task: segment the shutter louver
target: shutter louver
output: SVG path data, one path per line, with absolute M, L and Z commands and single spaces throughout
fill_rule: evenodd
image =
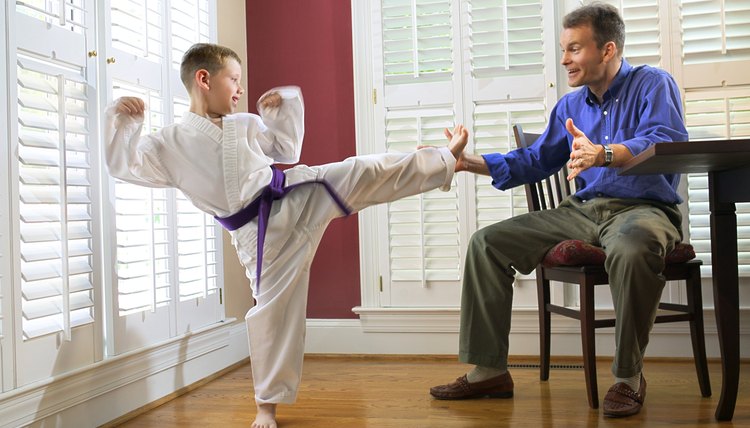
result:
M 624 56 L 633 65 L 647 64 L 656 67 L 662 67 L 661 40 L 660 21 L 660 8 L 656 3 L 644 0 L 624 2 L 620 9 L 622 17 L 625 23 L 626 32 Z
M 159 306 L 169 304 L 171 296 L 170 288 L 171 256 L 169 238 L 169 190 L 148 188 L 127 183 L 117 180 L 115 186 L 115 221 L 117 232 L 117 284 L 119 308 L 119 315 L 146 310 L 154 310 Z M 115 99 L 126 95 L 137 96 L 145 100 L 149 108 L 143 128 L 144 133 L 154 132 L 163 126 L 164 114 L 158 92 L 118 82 L 113 91 Z
M 182 194 L 178 192 L 177 201 L 177 225 L 178 282 L 179 286 L 180 302 L 197 297 L 205 297 L 210 294 L 216 293 L 218 288 L 217 277 L 217 239 L 216 228 L 213 218 L 196 209 Z
M 733 139 L 750 137 L 750 90 L 735 91 L 734 95 L 715 92 L 687 92 L 686 97 L 686 122 L 691 141 L 714 139 Z M 711 276 L 711 251 L 709 207 L 707 174 L 687 174 L 690 241 L 695 248 L 697 257 L 704 261 L 702 276 Z M 740 277 L 750 277 L 750 203 L 736 203 L 736 209 L 738 232 L 738 268 Z
M 173 0 L 170 2 L 171 10 L 171 38 L 172 62 L 174 69 L 179 70 L 182 57 L 189 47 L 196 43 L 209 42 L 209 17 L 208 0 Z
M 48 1 L 50 0 L 16 0 L 16 11 L 20 13 L 40 20 L 50 25 L 55 25 L 72 31 L 75 33 L 82 34 L 86 28 L 85 17 L 84 0 Z
M 139 57 L 146 58 L 157 61 L 163 57 L 162 51 L 163 39 L 161 27 L 162 13 L 162 1 L 132 0 L 110 0 L 112 47 L 135 55 Z
M 515 140 L 513 136 L 512 126 L 517 123 L 521 124 L 526 132 L 534 132 L 541 133 L 546 126 L 544 103 L 540 100 L 536 103 L 492 103 L 475 105 L 473 118 L 474 126 L 473 136 L 476 154 L 501 153 L 506 153 L 516 148 Z M 476 212 L 478 229 L 511 217 L 528 212 L 528 205 L 526 200 L 524 188 L 521 186 L 501 192 L 491 185 L 491 178 L 477 175 L 474 179 L 476 187 Z
M 533 0 L 499 1 L 485 0 L 472 0 L 468 2 L 469 14 L 468 12 L 471 45 L 470 54 L 473 73 L 474 77 L 491 77 L 511 73 L 518 74 L 541 73 L 543 66 L 543 29 L 541 25 L 541 2 Z
M 395 283 L 401 281 L 410 281 L 420 283 L 425 287 L 429 281 L 457 281 L 459 277 L 459 259 L 458 197 L 454 186 L 449 192 L 435 190 L 427 193 L 406 198 L 388 204 L 389 244 L 391 281 Z M 386 122 L 386 149 L 390 152 L 410 152 L 420 145 L 428 145 L 441 146 L 445 145 L 444 127 L 452 129 L 454 113 L 451 108 L 441 109 L 437 108 L 417 111 L 407 111 L 389 112 Z
M 21 291 L 23 336 L 25 340 L 94 322 L 93 307 L 91 209 L 91 169 L 89 161 L 89 132 L 87 126 L 87 84 L 80 69 L 72 69 L 49 60 L 42 63 L 18 53 L 17 60 L 18 124 L 18 147 Z
M 387 83 L 407 83 L 423 80 L 449 80 L 453 69 L 452 56 L 451 0 L 382 0 L 383 72 Z
M 681 9 L 682 13 L 683 55 L 685 65 L 696 64 L 709 64 L 717 61 L 750 60 L 750 4 L 744 0 L 683 0 Z

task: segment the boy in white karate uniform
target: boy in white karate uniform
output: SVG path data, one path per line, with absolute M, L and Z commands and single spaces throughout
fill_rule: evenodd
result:
M 119 98 L 106 112 L 106 158 L 111 176 L 145 186 L 178 188 L 200 209 L 216 217 L 230 232 L 239 257 L 254 285 L 255 305 L 246 316 L 256 400 L 258 411 L 253 427 L 275 427 L 276 404 L 295 402 L 301 375 L 304 347 L 305 319 L 310 265 L 325 228 L 333 218 L 371 206 L 438 188 L 449 190 L 458 158 L 467 143 L 469 133 L 460 124 L 451 132 L 445 129 L 449 147 L 423 149 L 407 154 L 384 154 L 353 157 L 341 162 L 313 167 L 299 165 L 282 173 L 271 166 L 275 163 L 295 163 L 299 161 L 304 129 L 302 96 L 298 87 L 273 88 L 258 101 L 259 116 L 247 113 L 233 114 L 244 91 L 240 84 L 241 68 L 239 56 L 229 48 L 210 44 L 196 44 L 184 54 L 180 75 L 190 95 L 191 106 L 181 123 L 168 126 L 153 134 L 141 136 L 145 107 L 141 98 Z

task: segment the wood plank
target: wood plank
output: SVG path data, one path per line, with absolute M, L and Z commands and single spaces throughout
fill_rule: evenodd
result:
M 692 359 L 648 359 L 644 373 L 648 383 L 646 405 L 639 415 L 621 420 L 604 419 L 601 409 L 589 409 L 586 398 L 583 370 L 576 368 L 581 358 L 553 358 L 553 364 L 574 367 L 570 369 L 552 369 L 549 382 L 540 381 L 538 368 L 511 368 L 515 383 L 515 398 L 503 400 L 440 401 L 431 399 L 428 392 L 430 386 L 451 381 L 465 372 L 469 366 L 456 362 L 455 357 L 387 356 L 306 356 L 301 392 L 295 405 L 279 405 L 278 418 L 281 428 L 351 427 L 441 427 L 454 428 L 556 426 L 593 426 L 615 424 L 619 426 L 693 426 L 718 427 L 723 425 L 715 420 L 713 413 L 718 401 L 718 393 L 709 398 L 701 398 Z M 248 427 L 255 416 L 250 365 L 244 365 L 219 378 L 121 425 L 127 428 L 178 426 L 183 427 Z M 750 381 L 746 375 L 740 382 L 740 392 L 733 420 L 734 426 L 750 426 Z M 612 383 L 608 359 L 599 359 L 599 390 L 603 395 Z M 714 359 L 709 365 L 714 391 L 720 383 L 720 363 Z M 521 367 L 538 363 L 537 357 L 516 357 L 510 362 Z M 743 361 L 742 369 L 746 374 L 750 364 Z

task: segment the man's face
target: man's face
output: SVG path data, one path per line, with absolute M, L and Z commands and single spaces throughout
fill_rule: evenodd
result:
M 221 115 L 225 115 L 233 113 L 236 109 L 240 98 L 244 91 L 240 83 L 242 73 L 240 64 L 235 59 L 228 58 L 223 68 L 210 77 L 209 110 L 213 113 Z
M 606 74 L 605 49 L 598 48 L 594 39 L 592 30 L 590 26 L 585 26 L 563 29 L 561 36 L 561 42 L 562 56 L 561 63 L 567 72 L 568 84 L 572 87 L 589 86 L 594 93 L 601 93 L 605 91 L 608 83 Z

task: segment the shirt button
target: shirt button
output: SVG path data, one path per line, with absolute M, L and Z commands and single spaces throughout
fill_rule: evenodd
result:
M 608 113 L 607 111 L 604 111 L 603 114 L 604 115 L 606 116 Z
M 608 136 L 603 137 L 606 139 L 604 140 L 608 140 Z
M 604 195 L 601 193 L 597 193 L 597 197 L 601 197 Z

